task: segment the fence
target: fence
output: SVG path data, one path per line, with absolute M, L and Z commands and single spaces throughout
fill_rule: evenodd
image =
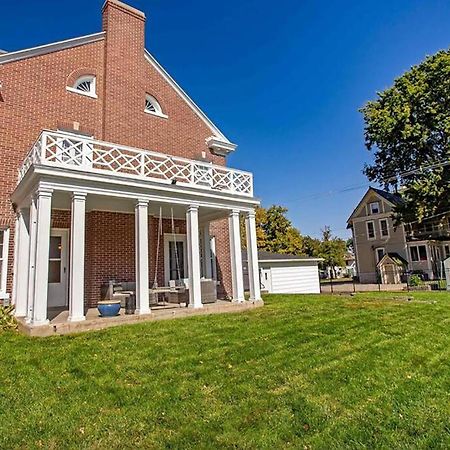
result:
M 443 269 L 439 271 L 407 271 L 399 269 L 391 269 L 385 268 L 381 271 L 361 273 L 354 277 L 324 278 L 320 280 L 321 293 L 343 293 L 362 292 L 385 291 L 430 291 L 447 290 L 447 280 L 450 280 L 450 269 Z

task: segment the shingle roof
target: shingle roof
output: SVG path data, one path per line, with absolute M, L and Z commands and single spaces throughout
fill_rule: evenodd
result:
M 403 203 L 403 200 L 400 194 L 396 193 L 392 193 L 387 191 L 371 187 L 371 189 L 384 198 L 388 201 L 396 205 L 399 204 Z
M 273 253 L 261 250 L 258 250 L 258 261 L 271 261 L 278 260 L 276 261 L 291 260 L 317 260 L 318 258 L 288 254 Z M 247 251 L 243 249 L 242 254 L 242 259 L 247 262 Z

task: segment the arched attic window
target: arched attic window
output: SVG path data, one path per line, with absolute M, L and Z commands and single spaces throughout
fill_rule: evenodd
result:
M 95 98 L 97 98 L 96 91 L 96 80 L 95 76 L 91 75 L 84 75 L 86 76 L 79 77 L 72 86 L 66 86 L 68 91 Z
M 149 94 L 146 94 L 145 101 L 145 106 L 144 111 L 149 114 L 155 115 L 161 117 L 165 118 L 169 117 L 167 115 L 163 113 L 161 106 L 157 100 L 156 99 L 156 98 Z

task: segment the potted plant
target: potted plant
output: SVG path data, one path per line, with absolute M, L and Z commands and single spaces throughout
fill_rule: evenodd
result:
M 120 309 L 121 307 L 120 300 L 102 300 L 104 301 L 99 301 L 97 307 L 101 317 L 111 317 L 119 315 Z

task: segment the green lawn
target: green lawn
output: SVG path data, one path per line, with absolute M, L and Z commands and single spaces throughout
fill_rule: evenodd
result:
M 11 333 L 0 334 L 0 448 L 176 448 L 279 448 L 322 449 L 345 448 L 450 448 L 450 295 L 446 293 L 417 292 L 410 303 L 403 294 L 360 294 L 356 296 L 266 296 L 266 306 L 245 313 L 207 316 L 126 326 L 81 335 L 34 339 Z

